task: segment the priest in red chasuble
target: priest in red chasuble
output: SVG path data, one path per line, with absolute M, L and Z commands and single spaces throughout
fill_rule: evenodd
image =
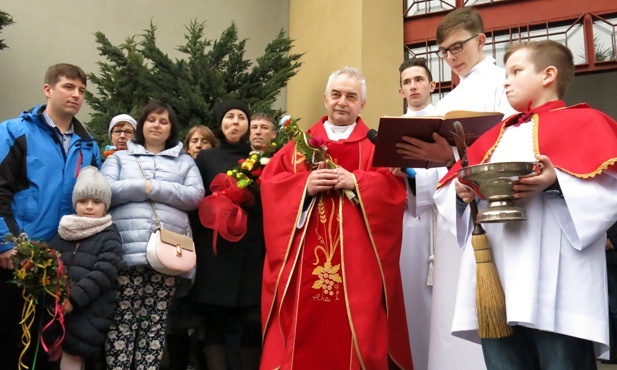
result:
M 366 87 L 365 80 L 355 68 L 346 67 L 332 73 L 327 83 L 324 101 L 328 114 L 308 130 L 310 146 L 325 146 L 332 162 L 318 162 L 295 142 L 290 142 L 273 157 L 265 168 L 262 179 L 262 194 L 266 248 L 262 300 L 262 318 L 264 345 L 261 369 L 412 369 L 399 266 L 401 239 L 401 225 L 406 194 L 404 184 L 386 168 L 371 168 L 374 147 L 366 137 L 368 128 L 359 116 L 365 105 Z

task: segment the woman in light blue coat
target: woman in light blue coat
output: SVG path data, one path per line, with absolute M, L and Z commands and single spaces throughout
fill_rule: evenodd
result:
M 135 138 L 129 142 L 127 150 L 118 152 L 106 160 L 101 170 L 111 186 L 112 194 L 110 213 L 120 232 L 123 242 L 125 270 L 121 272 L 118 281 L 117 309 L 107 339 L 105 348 L 107 369 L 122 369 L 133 361 L 136 369 L 158 369 L 164 344 L 167 312 L 176 288 L 176 277 L 162 274 L 149 267 L 146 257 L 147 243 L 156 226 L 156 218 L 152 209 L 152 203 L 165 229 L 184 234 L 190 230 L 187 212 L 196 209 L 204 194 L 204 189 L 200 174 L 192 158 L 183 151 L 183 145 L 178 139 L 178 120 L 172 108 L 165 103 L 153 102 L 145 107 L 138 120 Z

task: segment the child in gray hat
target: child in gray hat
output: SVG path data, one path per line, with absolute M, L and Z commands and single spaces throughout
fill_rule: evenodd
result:
M 122 259 L 122 245 L 120 236 L 116 227 L 107 213 L 111 200 L 111 190 L 104 176 L 95 167 L 89 166 L 81 169 L 72 194 L 72 199 L 76 214 L 63 216 L 60 222 L 57 235 L 49 245 L 60 252 L 70 283 L 70 293 L 65 309 L 65 323 L 66 331 L 62 347 L 61 370 L 80 370 L 84 368 L 86 359 L 95 358 L 102 350 L 115 308 L 115 285 Z

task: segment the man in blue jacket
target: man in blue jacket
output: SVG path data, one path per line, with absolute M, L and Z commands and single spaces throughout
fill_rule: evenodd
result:
M 16 118 L 0 123 L 0 334 L 0 358 L 6 369 L 16 369 L 19 355 L 22 351 L 20 322 L 23 303 L 20 288 L 11 283 L 13 267 L 10 257 L 14 252 L 13 244 L 4 240 L 5 235 L 17 235 L 24 232 L 32 239 L 48 241 L 56 234 L 60 218 L 73 211 L 71 195 L 80 168 L 90 165 L 100 167 L 100 156 L 98 147 L 92 137 L 75 117 L 83 104 L 87 80 L 86 75 L 82 69 L 76 66 L 62 63 L 51 66 L 47 71 L 43 88 L 47 104 L 37 106 Z M 37 370 L 46 369 L 46 354 L 40 350 L 38 356 L 43 361 L 37 361 Z M 37 333 L 33 332 L 30 350 L 35 348 L 38 337 Z M 32 358 L 26 355 L 24 365 L 31 366 Z M 37 330 L 38 319 L 32 329 Z

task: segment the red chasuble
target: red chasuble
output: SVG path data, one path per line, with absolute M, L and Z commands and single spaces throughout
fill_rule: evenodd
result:
M 264 345 L 261 369 L 388 369 L 389 361 L 402 369 L 412 369 L 411 353 L 408 340 L 399 265 L 405 192 L 404 184 L 386 169 L 371 168 L 374 146 L 365 138 L 369 128 L 360 119 L 348 140 L 329 141 L 323 125 L 326 116 L 309 130 L 310 135 L 323 138 L 335 163 L 353 173 L 357 181 L 356 192 L 361 205 L 355 205 L 339 191 L 324 192 L 307 201 L 306 190 L 310 167 L 296 151 L 294 143 L 289 143 L 270 160 L 263 173 L 261 190 L 264 213 L 264 230 L 267 250 L 264 270 L 262 300 L 262 321 L 264 333 Z M 299 229 L 298 223 L 305 200 L 310 203 L 306 220 Z
M 580 178 L 592 178 L 607 169 L 615 170 L 615 163 L 617 163 L 617 123 L 605 114 L 584 104 L 580 104 L 570 107 L 566 107 L 564 102 L 560 100 L 546 103 L 524 114 L 513 115 L 485 133 L 468 148 L 467 155 L 470 165 L 486 163 L 497 146 L 506 128 L 511 125 L 517 124 L 521 117 L 531 117 L 534 126 L 533 131 L 534 148 L 535 154 L 542 154 L 548 156 L 555 168 Z M 438 187 L 447 183 L 457 176 L 457 172 L 462 168 L 459 160 L 439 182 Z M 524 122 L 530 120 L 523 118 Z

